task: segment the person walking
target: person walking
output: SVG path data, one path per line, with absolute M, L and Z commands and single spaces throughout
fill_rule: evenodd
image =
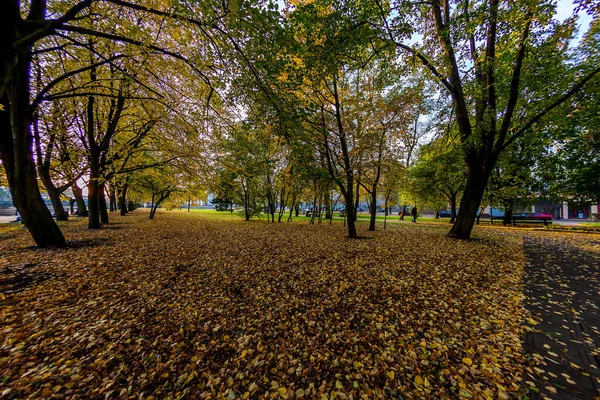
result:
M 417 209 L 416 204 L 414 204 L 411 210 L 412 220 L 413 223 L 416 223 L 417 215 Z

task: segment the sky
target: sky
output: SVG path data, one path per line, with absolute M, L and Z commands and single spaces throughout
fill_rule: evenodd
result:
M 557 5 L 557 11 L 556 18 L 560 21 L 564 20 L 572 15 L 574 7 L 575 7 L 572 0 L 558 0 Z M 586 32 L 592 19 L 591 16 L 585 13 L 580 13 L 580 17 L 578 22 L 579 26 L 579 30 L 578 35 L 580 37 Z

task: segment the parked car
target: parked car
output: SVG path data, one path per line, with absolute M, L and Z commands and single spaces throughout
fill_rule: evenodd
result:
M 439 210 L 438 213 L 438 218 L 451 218 L 451 211 L 445 210 Z

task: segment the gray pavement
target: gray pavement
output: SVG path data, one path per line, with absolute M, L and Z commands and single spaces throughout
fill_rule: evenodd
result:
M 13 222 L 15 221 L 17 217 L 14 215 L 10 216 L 0 216 L 0 224 L 3 223 L 8 223 Z
M 557 236 L 553 238 L 525 237 L 525 253 L 528 261 L 525 269 L 526 297 L 525 306 L 537 323 L 532 331 L 525 334 L 524 347 L 528 355 L 537 357 L 540 361 L 539 365 L 526 373 L 524 381 L 529 389 L 529 398 L 533 400 L 540 399 L 574 400 L 585 399 L 600 399 L 600 261 L 599 254 L 582 249 L 563 237 Z

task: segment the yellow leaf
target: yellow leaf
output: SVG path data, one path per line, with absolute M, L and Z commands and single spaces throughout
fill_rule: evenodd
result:
M 423 385 L 424 381 L 423 381 L 422 377 L 418 376 L 416 376 L 414 380 L 415 385 L 419 385 L 417 386 Z
M 288 390 L 284 387 L 280 387 L 279 389 L 279 393 L 282 397 L 286 395 L 287 391 Z
M 387 375 L 389 379 L 393 380 L 395 375 L 394 371 L 390 371 L 386 372 L 386 374 Z
M 472 365 L 473 361 L 470 358 L 466 357 L 462 359 L 462 361 L 465 365 L 469 366 Z

